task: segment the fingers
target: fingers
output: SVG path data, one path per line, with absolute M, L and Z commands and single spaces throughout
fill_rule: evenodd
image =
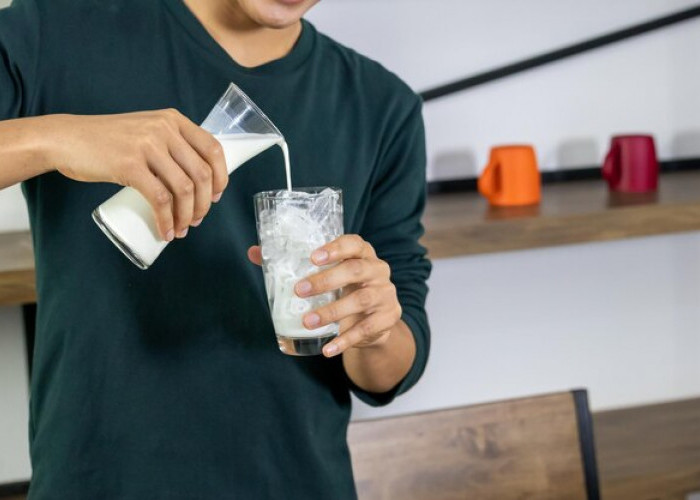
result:
M 385 262 L 378 259 L 369 260 L 354 258 L 342 262 L 334 267 L 322 271 L 305 279 L 296 285 L 295 292 L 301 297 L 306 297 L 336 290 L 352 284 L 362 283 L 369 284 L 389 282 L 390 276 L 390 266 Z
M 318 265 L 326 265 L 348 259 L 369 259 L 376 258 L 376 254 L 372 246 L 361 238 L 359 235 L 343 235 L 332 242 L 325 245 L 314 252 L 311 257 L 313 262 Z
M 217 201 L 228 181 L 228 177 L 223 152 L 219 143 L 213 136 L 199 127 L 175 110 L 163 110 L 160 115 L 164 123 L 157 129 L 159 138 L 152 136 L 146 137 L 142 144 L 149 170 L 157 177 L 170 193 L 172 214 L 175 237 L 182 238 L 186 236 L 190 226 L 199 226 L 210 209 L 212 201 Z
M 315 329 L 333 323 L 337 323 L 347 317 L 357 314 L 371 314 L 382 309 L 387 309 L 389 304 L 394 304 L 396 293 L 394 285 L 390 283 L 381 286 L 360 288 L 340 299 L 318 309 L 304 316 L 303 321 L 304 326 L 309 329 Z
M 213 175 L 212 170 L 208 163 L 202 159 L 196 151 L 185 140 L 176 140 L 170 147 L 170 153 L 172 157 L 190 179 L 194 185 L 194 190 L 193 211 L 191 225 L 194 227 L 199 226 L 209 210 L 212 202 L 212 189 Z
M 170 193 L 173 201 L 172 206 L 174 218 L 175 236 L 179 238 L 183 238 L 187 235 L 188 229 L 193 220 L 195 193 L 195 184 L 179 164 L 175 162 L 169 154 L 161 151 L 152 151 L 149 156 L 148 161 L 149 168 L 160 180 L 166 187 Z
M 376 253 L 370 244 L 357 235 L 344 235 L 316 250 L 311 257 L 312 262 L 319 266 L 338 264 L 298 282 L 295 288 L 296 294 L 303 298 L 333 291 L 342 288 L 353 291 L 342 298 L 305 315 L 302 320 L 305 327 L 312 330 L 334 323 L 353 325 L 324 347 L 324 354 L 328 357 L 337 356 L 352 347 L 365 347 L 379 345 L 389 337 L 391 330 L 401 318 L 401 307 L 398 301 L 396 288 L 391 281 L 391 270 L 387 263 L 377 258 Z
M 365 347 L 371 344 L 379 344 L 386 340 L 390 334 L 391 330 L 399 320 L 395 318 L 395 313 L 385 312 L 379 313 L 379 312 L 368 316 L 354 325 L 346 331 L 341 333 L 338 337 L 324 347 L 324 355 L 331 357 L 339 355 L 351 348 L 356 347 Z
M 262 265 L 262 255 L 260 246 L 251 246 L 248 250 L 247 254 L 250 261 L 254 264 L 258 265 L 258 266 Z
M 173 198 L 168 188 L 153 174 L 145 169 L 140 175 L 136 175 L 130 178 L 127 184 L 141 193 L 149 202 L 155 214 L 158 229 L 161 236 L 165 241 L 173 241 L 175 234 L 173 212 Z
M 221 144 L 212 135 L 183 116 L 179 128 L 183 137 L 187 142 L 198 154 L 204 161 L 210 170 L 211 180 L 211 196 L 214 202 L 219 200 L 228 183 L 229 179 L 224 153 Z

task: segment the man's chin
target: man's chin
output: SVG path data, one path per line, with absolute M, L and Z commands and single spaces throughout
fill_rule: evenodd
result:
M 274 0 L 277 2 L 285 5 L 292 6 L 297 6 L 302 4 L 306 2 L 306 0 Z
M 256 22 L 263 26 L 274 29 L 283 29 L 297 24 L 309 8 L 318 2 L 312 2 L 310 6 L 308 0 L 269 0 L 266 2 L 261 2 L 260 8 L 258 8 L 254 15 Z
M 296 24 L 300 21 L 300 17 L 294 16 L 284 16 L 280 17 L 272 16 L 261 16 L 261 18 L 256 21 L 261 25 L 267 28 L 274 29 L 283 29 L 288 28 Z
M 274 29 L 283 29 L 288 28 L 294 25 L 299 22 L 299 17 L 291 20 L 285 19 L 280 20 L 274 19 L 276 20 L 264 20 L 261 24 L 267 28 Z

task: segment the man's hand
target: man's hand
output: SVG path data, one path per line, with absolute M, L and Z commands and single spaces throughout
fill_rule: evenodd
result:
M 186 236 L 189 227 L 199 225 L 209 210 L 212 202 L 218 201 L 229 180 L 222 148 L 215 138 L 174 109 L 106 116 L 55 115 L 44 118 L 42 124 L 53 139 L 47 154 L 50 164 L 65 176 L 79 181 L 96 182 L 110 182 L 135 188 L 148 200 L 153 208 L 161 237 L 168 241 Z
M 390 269 L 388 264 L 377 257 L 373 247 L 358 235 L 344 235 L 314 251 L 311 257 L 312 262 L 319 266 L 336 265 L 306 278 L 297 284 L 295 290 L 298 296 L 307 297 L 337 290 L 343 288 L 343 296 L 337 301 L 305 315 L 303 322 L 308 329 L 314 329 L 335 322 L 340 324 L 340 336 L 324 347 L 324 353 L 328 358 L 342 353 L 353 347 L 359 348 L 380 346 L 387 342 L 392 330 L 401 319 L 401 307 L 398 301 L 395 287 L 390 280 Z M 248 250 L 249 259 L 256 264 L 261 264 L 260 247 L 254 246 Z

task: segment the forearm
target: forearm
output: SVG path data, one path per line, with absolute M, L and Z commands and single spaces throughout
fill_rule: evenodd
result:
M 410 329 L 403 321 L 399 321 L 391 330 L 390 334 L 380 343 L 361 348 L 352 348 L 343 353 L 343 362 L 345 370 L 350 379 L 360 388 L 369 392 L 378 393 L 387 392 L 396 386 L 409 372 L 416 356 L 416 347 L 414 338 Z
M 0 189 L 8 187 L 51 170 L 49 149 L 49 143 L 54 132 L 54 118 L 46 117 L 25 118 L 12 120 L 0 121 Z

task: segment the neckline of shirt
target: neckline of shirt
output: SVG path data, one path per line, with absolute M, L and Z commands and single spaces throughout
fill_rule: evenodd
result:
M 261 75 L 281 74 L 292 71 L 300 66 L 307 60 L 311 53 L 314 45 L 314 28 L 308 21 L 301 19 L 302 27 L 301 34 L 290 52 L 283 57 L 255 67 L 245 67 L 236 62 L 225 50 L 209 33 L 199 20 L 186 5 L 183 0 L 166 0 L 166 4 L 171 12 L 196 41 L 201 46 L 225 68 L 242 74 L 254 76 Z

